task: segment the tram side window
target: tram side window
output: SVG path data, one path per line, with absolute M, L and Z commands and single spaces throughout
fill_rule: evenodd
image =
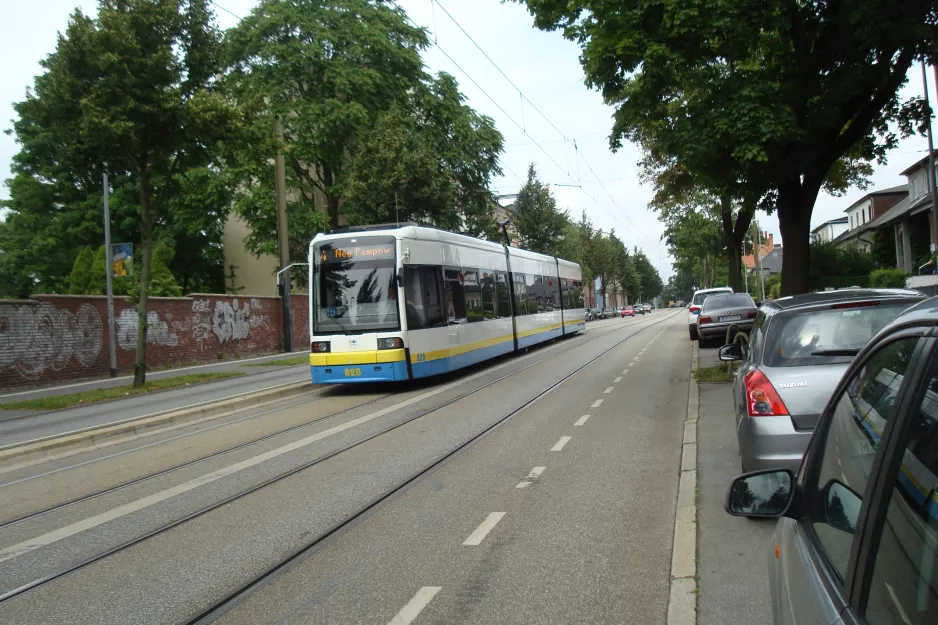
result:
M 532 308 L 529 304 L 527 293 L 527 284 L 529 279 L 533 281 L 533 277 L 518 273 L 513 273 L 515 293 L 515 301 L 517 306 L 516 315 L 520 316 L 524 315 L 536 313 L 536 305 Z
M 482 286 L 480 280 L 480 270 L 472 268 L 463 268 L 463 282 L 468 322 L 478 322 L 483 320 L 485 316 L 483 306 Z
M 526 275 L 525 279 L 527 307 L 528 314 L 532 314 L 544 311 L 543 294 L 543 276 L 531 275 Z
M 571 298 L 570 281 L 565 278 L 560 278 L 561 301 L 562 301 L 564 309 L 568 309 L 572 307 L 571 304 Z
M 547 292 L 547 302 L 548 310 L 559 310 L 561 307 L 561 290 L 559 278 L 551 276 L 545 277 Z
M 448 268 L 444 270 L 444 305 L 446 318 L 448 322 L 457 322 L 466 323 L 468 319 L 466 301 L 462 280 L 462 272 L 457 269 L 450 269 Z
M 496 312 L 498 317 L 511 317 L 509 291 L 507 279 L 507 273 L 498 271 L 495 274 L 495 300 Z
M 496 293 L 495 292 L 495 272 L 483 270 L 481 272 L 482 301 L 483 317 L 486 319 L 492 319 L 496 317 L 495 302 Z
M 584 308 L 585 306 L 583 289 L 583 285 L 582 281 L 575 281 L 573 291 L 573 303 L 572 308 Z
M 446 321 L 443 315 L 440 285 L 441 268 L 437 266 L 404 266 L 404 287 L 408 330 L 422 329 L 445 325 Z

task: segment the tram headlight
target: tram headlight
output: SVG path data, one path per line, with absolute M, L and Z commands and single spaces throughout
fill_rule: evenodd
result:
M 396 349 L 403 348 L 403 342 L 401 338 L 397 337 L 393 337 L 391 338 L 382 338 L 378 339 L 378 349 Z
M 321 342 L 315 342 L 311 343 L 311 352 L 316 353 L 325 353 L 330 352 L 330 342 L 326 341 Z

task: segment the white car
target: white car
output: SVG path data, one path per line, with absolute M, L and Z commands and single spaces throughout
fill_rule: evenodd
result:
M 689 307 L 688 320 L 689 336 L 691 341 L 698 341 L 697 324 L 697 317 L 699 314 L 703 303 L 708 296 L 719 293 L 733 293 L 733 289 L 729 287 L 716 287 L 714 288 L 697 290 L 694 294 Z

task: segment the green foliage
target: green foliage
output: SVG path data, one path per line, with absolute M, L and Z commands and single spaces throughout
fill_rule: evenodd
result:
M 889 268 L 883 268 L 872 271 L 869 279 L 871 287 L 878 288 L 904 288 L 906 284 L 907 274 L 900 268 L 894 266 Z
M 174 250 L 164 242 L 161 241 L 155 244 L 152 255 L 152 269 L 150 289 L 150 293 L 155 296 L 173 296 L 177 297 L 182 295 L 182 289 L 178 286 L 174 277 L 169 267 L 174 255 Z
M 809 280 L 808 246 L 811 214 L 819 190 L 840 191 L 866 180 L 872 159 L 882 160 L 887 150 L 897 143 L 893 128 L 909 134 L 924 118 L 921 99 L 899 102 L 898 92 L 914 59 L 932 56 L 937 32 L 932 1 L 885 3 L 878 0 L 855 0 L 846 12 L 839 3 L 772 0 L 761 2 L 723 0 L 702 5 L 694 0 L 599 2 L 595 0 L 524 0 L 540 29 L 560 29 L 567 38 L 580 44 L 587 85 L 600 89 L 606 102 L 615 108 L 611 142 L 615 149 L 625 140 L 639 144 L 657 162 L 675 161 L 692 174 L 699 187 L 748 202 L 764 202 L 777 209 L 786 249 L 782 291 L 787 294 L 806 290 Z
M 812 243 L 810 247 L 810 257 L 809 290 L 818 291 L 828 288 L 847 288 L 852 286 L 869 287 L 869 275 L 876 268 L 874 259 L 871 255 L 852 247 L 840 247 L 832 242 Z
M 351 223 L 360 224 L 414 221 L 476 236 L 496 232 L 491 207 L 492 199 L 487 190 L 492 175 L 499 173 L 497 159 L 502 147 L 502 138 L 492 119 L 478 114 L 466 104 L 454 78 L 442 72 L 436 79 L 425 77 L 404 101 L 377 115 L 373 127 L 364 131 L 351 157 L 347 179 L 343 187 L 343 212 Z
M 277 228 L 272 157 L 281 149 L 285 155 L 291 258 L 304 258 L 310 238 L 329 225 L 338 226 L 339 206 L 348 171 L 349 155 L 367 130 L 374 128 L 378 115 L 405 101 L 409 90 L 418 86 L 423 75 L 419 52 L 429 44 L 425 32 L 408 24 L 403 12 L 383 3 L 360 0 L 297 0 L 293 2 L 263 0 L 226 35 L 230 69 L 224 81 L 233 97 L 254 116 L 237 151 L 237 157 L 229 171 L 231 187 L 238 190 L 235 210 L 249 222 L 252 231 L 245 243 L 254 254 L 277 252 Z M 276 116 L 282 118 L 284 142 L 280 142 L 272 135 Z M 389 132 L 391 120 L 384 120 L 382 132 Z
M 69 294 L 88 294 L 92 276 L 91 272 L 94 259 L 94 255 L 90 247 L 83 247 L 80 251 L 76 258 L 71 272 L 69 276 Z
M 888 268 L 895 267 L 896 263 L 896 248 L 894 230 L 890 227 L 875 230 L 872 237 L 871 254 L 877 267 L 882 268 Z
M 533 162 L 529 167 L 526 183 L 519 191 L 515 204 L 514 224 L 517 228 L 521 247 L 533 251 L 553 256 L 560 256 L 562 249 L 562 238 L 569 222 L 567 214 L 559 210 L 548 185 L 539 181 Z

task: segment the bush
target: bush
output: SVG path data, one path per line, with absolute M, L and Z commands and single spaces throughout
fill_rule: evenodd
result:
M 903 269 L 896 267 L 890 268 L 878 269 L 871 272 L 870 277 L 870 285 L 875 288 L 905 288 L 907 275 Z
M 92 266 L 94 259 L 94 255 L 90 247 L 83 247 L 75 259 L 69 278 L 69 286 L 68 290 L 69 294 L 78 295 L 89 294 L 91 279 Z

